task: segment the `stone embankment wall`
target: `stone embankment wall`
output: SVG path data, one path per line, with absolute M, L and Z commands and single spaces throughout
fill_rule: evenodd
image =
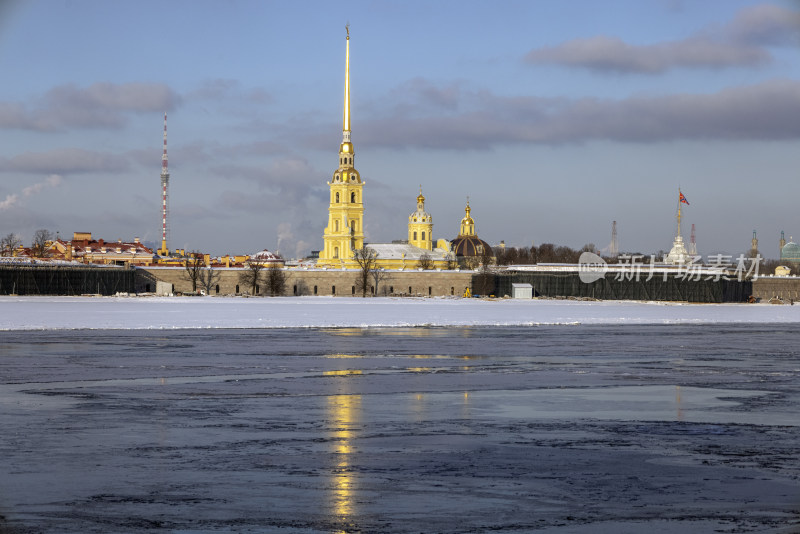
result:
M 764 301 L 766 301 L 774 297 L 778 297 L 786 302 L 795 301 L 800 301 L 800 278 L 788 277 L 761 277 L 753 282 L 753 296 Z
M 467 288 L 471 288 L 473 272 L 469 271 L 385 271 L 384 279 L 379 282 L 377 295 L 438 296 L 462 296 Z M 286 295 L 353 296 L 358 272 L 354 270 L 316 270 L 286 269 Z M 156 292 L 157 285 L 161 287 L 172 285 L 173 292 L 188 292 L 192 290 L 191 282 L 187 278 L 185 268 L 146 267 L 137 269 L 137 292 Z M 228 295 L 250 293 L 250 288 L 239 280 L 245 269 L 214 269 L 219 276 L 206 292 L 211 295 Z M 265 291 L 267 273 L 265 269 L 262 273 L 259 295 Z M 198 282 L 198 290 L 205 289 L 202 284 Z

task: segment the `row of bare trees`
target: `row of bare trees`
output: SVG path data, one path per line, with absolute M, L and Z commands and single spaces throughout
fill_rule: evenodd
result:
M 249 262 L 245 271 L 240 274 L 239 279 L 240 283 L 250 288 L 250 294 L 255 295 L 259 293 L 259 288 L 263 277 L 264 280 L 265 293 L 270 296 L 281 296 L 285 294 L 286 288 L 286 275 L 284 271 L 276 265 L 265 266 L 264 264 L 256 262 Z
M 589 252 L 598 253 L 595 245 L 590 243 L 578 250 L 565 246 L 558 246 L 549 243 L 545 243 L 537 247 L 532 245 L 530 248 L 524 247 L 508 247 L 504 248 L 498 247 L 495 249 L 496 265 L 518 265 L 544 263 L 578 263 L 580 255 L 584 252 Z
M 286 275 L 282 269 L 276 265 L 267 266 L 258 262 L 248 262 L 245 269 L 239 276 L 239 283 L 248 288 L 251 295 L 259 294 L 262 281 L 265 281 L 265 294 L 272 296 L 279 296 L 284 295 L 286 288 Z M 209 294 L 220 279 L 220 272 L 206 265 L 203 255 L 197 252 L 191 252 L 184 261 L 184 268 L 183 279 L 192 283 L 192 291 L 196 293 L 199 287 Z
M 43 258 L 49 255 L 49 246 L 53 240 L 53 235 L 48 229 L 39 229 L 34 234 L 30 251 L 33 257 Z M 0 256 L 7 257 L 13 256 L 15 250 L 19 248 L 22 244 L 22 240 L 16 233 L 10 233 L 0 239 Z

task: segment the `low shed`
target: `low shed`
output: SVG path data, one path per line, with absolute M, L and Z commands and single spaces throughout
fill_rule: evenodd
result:
M 533 289 L 531 283 L 512 283 L 512 298 L 519 299 L 531 299 L 533 296 Z

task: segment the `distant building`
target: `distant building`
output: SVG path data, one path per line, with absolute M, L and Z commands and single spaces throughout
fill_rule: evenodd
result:
M 784 245 L 781 249 L 780 259 L 782 263 L 792 264 L 796 265 L 800 264 L 800 245 L 791 241 L 792 238 L 790 237 L 790 241 Z
M 268 267 L 272 266 L 281 267 L 285 267 L 285 260 L 279 256 L 266 249 L 251 255 L 249 257 L 246 261 L 248 263 L 256 263 Z
M 52 258 L 76 261 L 84 263 L 115 265 L 152 265 L 156 258 L 152 250 L 141 243 L 138 237 L 134 238 L 133 242 L 124 242 L 120 240 L 113 242 L 107 242 L 102 239 L 95 240 L 90 232 L 74 232 L 72 241 L 58 239 L 52 242 L 49 252 Z

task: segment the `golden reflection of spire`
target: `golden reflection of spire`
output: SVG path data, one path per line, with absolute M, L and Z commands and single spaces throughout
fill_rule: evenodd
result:
M 461 413 L 461 417 L 465 419 L 471 419 L 471 414 L 469 392 L 464 390 L 463 397 L 463 401 Z
M 677 412 L 676 416 L 678 421 L 683 420 L 684 415 L 681 406 L 681 390 L 679 384 L 676 388 L 676 406 Z
M 360 424 L 361 395 L 334 395 L 327 398 L 327 411 L 333 430 L 332 435 L 333 439 L 334 467 L 332 473 L 332 486 L 331 505 L 333 513 L 337 520 L 344 521 L 351 519 L 354 513 L 354 493 L 356 480 L 351 471 L 351 456 L 355 451 L 353 440 L 355 436 L 355 430 Z

